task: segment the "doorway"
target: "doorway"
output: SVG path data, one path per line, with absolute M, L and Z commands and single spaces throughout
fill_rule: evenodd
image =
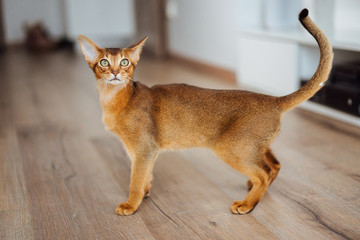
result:
M 165 10 L 166 4 L 166 0 L 135 0 L 135 13 L 137 32 L 139 35 L 139 39 L 149 35 L 149 39 L 147 41 L 145 51 L 157 57 L 163 57 L 167 56 L 167 43 L 166 20 Z
M 5 38 L 4 25 L 4 21 L 3 17 L 4 19 L 3 8 L 3 4 L 2 0 L 0 0 L 0 52 L 4 52 L 5 50 Z

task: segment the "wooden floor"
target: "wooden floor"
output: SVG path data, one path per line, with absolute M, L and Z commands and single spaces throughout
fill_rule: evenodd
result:
M 39 55 L 29 55 L 21 51 L 10 51 L 0 58 L 0 239 L 227 239 L 360 239 L 360 130 L 301 110 L 295 110 L 284 115 L 280 135 L 273 145 L 274 152 L 282 163 L 282 168 L 278 177 L 252 213 L 242 216 L 230 214 L 230 206 L 234 200 L 240 200 L 247 194 L 246 177 L 237 173 L 215 157 L 211 151 L 204 149 L 194 149 L 178 152 L 165 152 L 160 155 L 154 170 L 155 176 L 151 196 L 145 199 L 137 213 L 126 217 L 116 215 L 114 211 L 117 205 L 127 199 L 129 181 L 130 163 L 121 144 L 108 132 L 104 130 L 101 120 L 101 110 L 97 98 L 93 75 L 81 56 L 75 56 L 68 52 Z M 138 68 L 136 79 L 149 85 L 156 83 L 181 82 L 212 88 L 233 88 L 212 77 L 187 69 L 170 61 L 165 62 L 143 58 Z

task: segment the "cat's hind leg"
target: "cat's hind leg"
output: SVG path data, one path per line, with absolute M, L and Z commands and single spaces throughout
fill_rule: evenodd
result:
M 277 159 L 270 148 L 269 147 L 265 153 L 265 161 L 271 169 L 272 170 L 271 175 L 271 180 L 270 184 L 274 181 L 278 174 L 280 170 L 281 166 L 280 162 Z
M 231 211 L 236 214 L 244 214 L 248 213 L 252 211 L 263 196 L 267 189 L 270 184 L 270 175 L 269 177 L 271 171 L 270 167 L 265 164 L 263 165 L 258 164 L 254 165 L 248 167 L 243 173 L 249 177 L 252 183 L 252 187 L 245 199 L 241 201 L 235 201 L 231 207 Z
M 271 180 L 270 184 L 274 181 L 278 174 L 281 167 L 281 165 L 280 163 L 275 156 L 270 148 L 268 148 L 265 153 L 265 160 L 266 164 L 270 167 L 272 171 L 270 176 Z M 247 183 L 248 187 L 249 192 L 250 191 L 253 185 L 250 179 Z
M 264 148 L 249 146 L 243 146 L 240 152 L 236 151 L 229 152 L 225 150 L 223 151 L 215 151 L 219 157 L 233 168 L 249 177 L 252 184 L 252 188 L 244 200 L 240 201 L 235 201 L 231 207 L 231 211 L 236 214 L 245 214 L 250 212 L 254 209 L 256 205 L 264 195 L 272 180 L 272 176 L 274 175 L 272 168 L 266 163 L 265 157 L 265 151 L 261 150 Z

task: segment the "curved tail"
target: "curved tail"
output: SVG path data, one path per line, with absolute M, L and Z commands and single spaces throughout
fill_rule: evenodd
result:
M 318 44 L 320 49 L 320 59 L 319 64 L 315 73 L 309 81 L 302 87 L 297 91 L 293 93 L 279 98 L 279 104 L 281 108 L 285 111 L 295 107 L 296 106 L 312 97 L 317 91 L 321 89 L 325 82 L 328 78 L 332 67 L 333 54 L 332 47 L 329 41 L 325 35 L 308 16 L 308 9 L 303 9 L 299 15 L 299 20 L 308 32 L 314 37 Z

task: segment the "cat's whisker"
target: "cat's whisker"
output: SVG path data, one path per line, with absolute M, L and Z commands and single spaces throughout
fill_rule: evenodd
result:
M 91 85 L 97 88 L 99 87 L 99 82 L 97 81 Z
M 101 78 L 100 80 L 96 81 L 96 83 L 95 83 L 97 88 L 99 88 L 103 86 L 103 82 Z
M 98 80 L 92 83 L 93 88 L 94 87 L 98 89 L 100 84 L 99 80 Z
M 127 86 L 130 82 L 131 83 L 131 81 L 135 82 L 135 79 L 131 77 L 127 76 L 123 77 L 128 80 L 130 80 L 127 82 Z M 133 84 L 131 84 L 130 84 L 132 88 L 136 89 L 135 88 Z

